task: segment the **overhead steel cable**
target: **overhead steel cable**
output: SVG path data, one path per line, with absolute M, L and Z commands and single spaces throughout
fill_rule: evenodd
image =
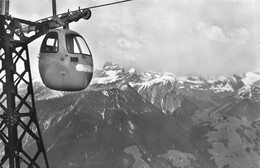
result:
M 102 7 L 107 6 L 115 5 L 116 4 L 123 3 L 131 1 L 135 1 L 133 0 L 122 0 L 124 1 L 119 1 L 110 3 L 104 4 L 93 6 L 86 8 L 84 9 L 90 9 Z

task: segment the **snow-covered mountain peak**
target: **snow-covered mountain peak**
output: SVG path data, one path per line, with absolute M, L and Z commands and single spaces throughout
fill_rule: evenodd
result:
M 106 63 L 104 66 L 103 70 L 101 74 L 102 76 L 109 77 L 109 76 L 114 77 L 119 76 L 124 73 L 125 73 L 125 72 L 124 68 L 118 65 L 119 64 L 110 63 Z
M 256 72 L 248 72 L 244 75 L 246 76 L 242 79 L 242 81 L 244 84 L 245 85 L 249 86 L 260 80 L 260 73 Z
M 112 83 L 120 79 L 120 75 L 121 71 L 120 72 L 118 71 L 108 70 L 110 71 L 103 71 L 101 75 L 101 76 L 93 78 L 91 82 L 91 84 L 105 84 Z
M 142 82 L 147 82 L 145 83 L 150 82 L 155 83 L 162 82 L 164 83 L 168 81 L 170 82 L 174 82 L 176 80 L 176 76 L 174 74 L 166 72 L 160 73 L 149 70 L 150 71 L 142 72 L 140 75 L 141 80 L 142 78 Z
M 142 72 L 140 75 L 142 79 L 146 81 L 151 80 L 155 78 L 157 78 L 161 75 L 158 73 L 154 72 L 150 70 L 148 71 Z
M 115 63 L 110 62 L 106 62 L 103 67 L 103 70 L 118 70 L 116 71 L 120 70 L 118 71 L 122 70 L 121 71 L 125 69 L 121 66 Z
M 127 71 L 121 66 L 115 63 L 110 62 L 106 62 L 103 67 L 103 69 L 95 70 L 94 76 L 90 84 L 92 88 L 97 89 L 101 87 L 106 88 L 120 87 L 122 83 L 127 83 L 138 91 L 140 92 L 146 88 L 155 87 L 165 87 L 165 89 L 169 91 L 173 89 L 190 91 L 201 90 L 213 92 L 218 93 L 231 93 L 237 91 L 245 85 L 250 86 L 254 83 L 260 80 L 260 74 L 256 72 L 252 72 L 246 73 L 243 77 L 242 75 L 224 76 L 212 76 L 208 77 L 196 75 L 184 76 L 178 76 L 172 73 L 168 72 L 159 73 L 152 71 L 148 71 L 139 73 L 133 68 Z M 36 94 L 39 93 L 39 98 L 44 99 L 44 93 L 43 84 L 38 81 L 34 81 L 35 88 L 40 88 Z M 65 93 L 60 92 L 50 91 L 49 90 L 45 92 L 48 94 L 48 98 L 61 96 Z M 240 90 L 241 95 L 243 90 L 248 90 L 248 87 L 244 87 L 246 88 Z
M 133 87 L 134 87 L 138 90 L 142 89 L 156 85 L 164 86 L 165 85 L 172 85 L 172 87 L 176 87 L 177 89 L 194 90 L 209 90 L 215 92 L 232 92 L 239 89 L 244 85 L 241 81 L 242 77 L 236 75 L 227 77 L 223 75 L 221 76 L 215 76 L 205 77 L 200 75 L 196 75 L 178 76 L 174 74 L 169 72 L 165 72 L 161 73 L 152 71 L 151 70 L 139 73 L 133 68 L 127 71 L 121 66 L 114 63 L 108 62 L 104 64 L 104 65 L 102 70 L 95 70 L 96 74 L 91 83 L 92 84 L 105 84 L 103 85 L 110 84 L 120 83 L 123 81 L 129 83 Z
M 238 99 L 245 99 L 253 101 L 255 101 L 259 102 L 260 100 L 260 73 L 258 72 L 247 72 L 241 81 L 243 82 L 244 86 L 240 88 L 237 92 L 236 96 L 234 96 Z
M 96 76 L 92 79 L 91 84 L 106 84 L 115 82 L 119 80 L 122 80 L 123 76 L 124 76 L 125 72 L 124 68 L 115 63 L 110 62 L 106 62 L 101 70 L 96 70 L 94 76 Z

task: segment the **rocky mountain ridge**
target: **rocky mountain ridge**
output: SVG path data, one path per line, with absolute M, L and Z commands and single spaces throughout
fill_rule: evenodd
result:
M 181 102 L 184 97 L 206 110 L 211 110 L 219 106 L 230 99 L 234 98 L 239 99 L 250 99 L 258 101 L 257 93 L 259 89 L 260 73 L 255 72 L 251 72 L 244 75 L 236 75 L 225 77 L 226 76 L 209 77 L 193 76 L 179 77 L 171 73 L 158 73 L 151 71 L 139 73 L 133 68 L 127 71 L 118 64 L 107 62 L 102 69 L 95 71 L 94 76 L 90 85 L 87 89 L 90 90 L 95 90 L 115 88 L 121 85 L 128 84 L 137 90 L 139 94 L 159 108 L 163 110 L 164 113 L 171 113 L 179 107 Z M 37 100 L 41 100 L 58 97 L 70 93 L 66 92 L 58 92 L 50 90 L 45 87 L 39 81 L 35 83 L 35 96 Z

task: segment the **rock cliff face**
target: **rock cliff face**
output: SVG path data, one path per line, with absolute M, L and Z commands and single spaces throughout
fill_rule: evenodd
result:
M 244 75 L 235 75 L 231 77 L 217 77 L 211 78 L 191 76 L 187 77 L 178 77 L 172 74 L 164 73 L 147 72 L 139 74 L 133 69 L 127 71 L 115 63 L 106 63 L 103 69 L 96 71 L 94 79 L 87 90 L 74 93 L 61 93 L 48 90 L 39 83 L 35 83 L 35 90 L 37 111 L 48 156 L 51 167 L 63 167 L 118 168 L 162 168 L 175 167 L 224 168 L 228 167 L 259 168 L 260 151 L 259 147 L 260 141 L 260 88 L 260 75 L 255 72 L 248 73 Z M 25 144 L 28 148 L 32 146 L 29 139 Z

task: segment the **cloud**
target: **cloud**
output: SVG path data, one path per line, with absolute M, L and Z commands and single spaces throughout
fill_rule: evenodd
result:
M 116 43 L 117 43 L 117 45 L 120 49 L 125 50 L 134 50 L 140 48 L 141 46 L 140 42 L 136 41 L 131 41 L 123 38 L 119 38 Z
M 213 41 L 225 43 L 238 43 L 245 44 L 249 39 L 248 33 L 247 29 L 243 28 L 234 29 L 228 30 L 230 29 L 224 30 L 223 28 L 213 25 L 208 24 L 210 23 L 199 22 L 195 27 L 196 30 L 198 34 L 202 37 Z
M 198 0 L 194 1 L 184 0 L 139 0 L 126 3 L 106 7 L 93 9 L 91 18 L 88 21 L 82 20 L 70 24 L 70 28 L 80 33 L 88 43 L 93 55 L 94 63 L 96 68 L 102 67 L 106 61 L 116 62 L 124 66 L 133 67 L 141 72 L 150 69 L 154 71 L 167 71 L 179 74 L 193 73 L 208 74 L 233 73 L 247 71 L 253 67 L 252 65 L 255 61 L 256 54 L 254 24 L 252 6 L 253 2 L 241 0 L 234 1 L 228 0 Z M 42 18 L 52 14 L 50 0 L 45 1 L 17 0 L 11 4 L 11 14 L 26 19 L 33 20 L 36 18 Z M 89 0 L 86 4 L 86 0 L 64 0 L 66 1 L 57 0 L 57 12 L 59 13 L 67 11 L 67 9 L 74 10 L 79 6 L 83 8 L 86 7 L 111 2 L 117 0 Z M 39 51 L 40 43 L 31 43 L 30 48 L 31 55 L 33 60 L 37 61 L 36 56 Z

